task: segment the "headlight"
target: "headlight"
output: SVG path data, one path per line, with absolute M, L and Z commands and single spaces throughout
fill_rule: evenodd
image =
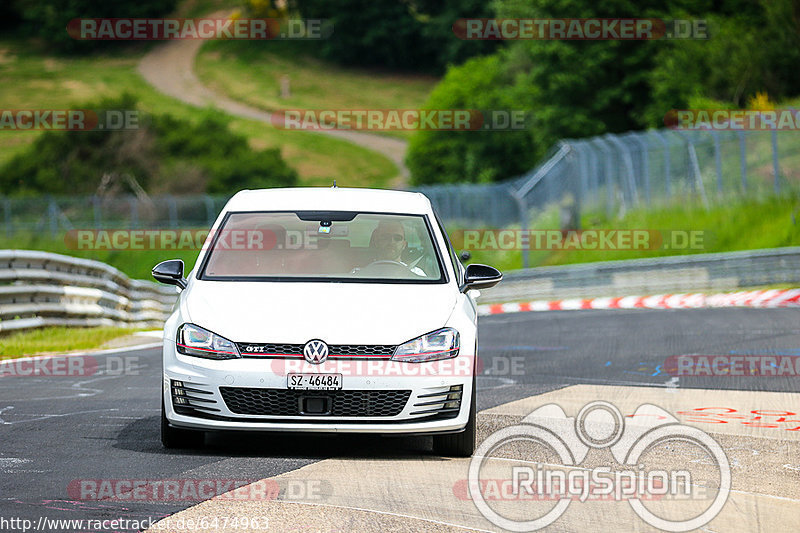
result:
M 234 343 L 218 335 L 192 324 L 182 324 L 178 330 L 176 340 L 177 351 L 182 354 L 212 359 L 228 359 L 241 357 Z
M 397 347 L 392 359 L 397 361 L 412 362 L 424 362 L 450 358 L 457 356 L 460 348 L 460 337 L 458 331 L 452 328 L 445 328 L 429 333 L 407 342 Z

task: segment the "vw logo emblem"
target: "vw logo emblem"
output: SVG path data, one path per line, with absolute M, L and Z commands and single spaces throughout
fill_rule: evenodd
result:
M 329 349 L 326 343 L 321 340 L 315 339 L 316 340 L 311 340 L 306 343 L 303 350 L 304 357 L 306 361 L 312 364 L 320 364 L 326 361 L 329 354 Z

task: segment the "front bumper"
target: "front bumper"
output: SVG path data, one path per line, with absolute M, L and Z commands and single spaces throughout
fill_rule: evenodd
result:
M 453 359 L 428 363 L 407 363 L 391 361 L 331 361 L 322 367 L 303 362 L 250 357 L 219 361 L 204 359 L 178 354 L 172 342 L 164 345 L 163 395 L 166 417 L 171 426 L 204 430 L 227 430 L 404 434 L 448 433 L 463 430 L 468 421 L 472 396 L 474 356 L 462 354 Z M 408 391 L 408 399 L 397 414 L 376 416 L 363 413 L 359 416 L 296 414 L 262 415 L 255 411 L 243 412 L 230 402 L 230 395 L 223 396 L 222 390 L 286 392 L 288 372 L 321 372 L 342 373 L 342 392 L 349 392 L 350 397 L 358 391 Z M 291 392 L 293 396 L 337 396 L 323 391 Z M 459 401 L 457 409 L 444 407 L 457 396 Z

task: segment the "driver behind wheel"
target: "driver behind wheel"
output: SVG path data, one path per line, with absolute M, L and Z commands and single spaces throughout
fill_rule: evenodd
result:
M 425 272 L 417 266 L 410 266 L 402 260 L 402 255 L 408 244 L 405 237 L 405 230 L 401 222 L 394 221 L 381 221 L 373 232 L 370 241 L 370 247 L 373 253 L 373 261 L 392 261 L 408 267 L 411 272 L 420 276 L 426 276 Z

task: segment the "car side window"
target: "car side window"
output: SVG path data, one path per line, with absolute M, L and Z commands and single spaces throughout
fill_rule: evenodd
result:
M 456 277 L 456 281 L 459 286 L 463 284 L 464 274 L 464 269 L 450 242 L 449 236 L 444 227 L 437 213 L 434 213 L 439 229 L 443 235 L 452 266 Z

